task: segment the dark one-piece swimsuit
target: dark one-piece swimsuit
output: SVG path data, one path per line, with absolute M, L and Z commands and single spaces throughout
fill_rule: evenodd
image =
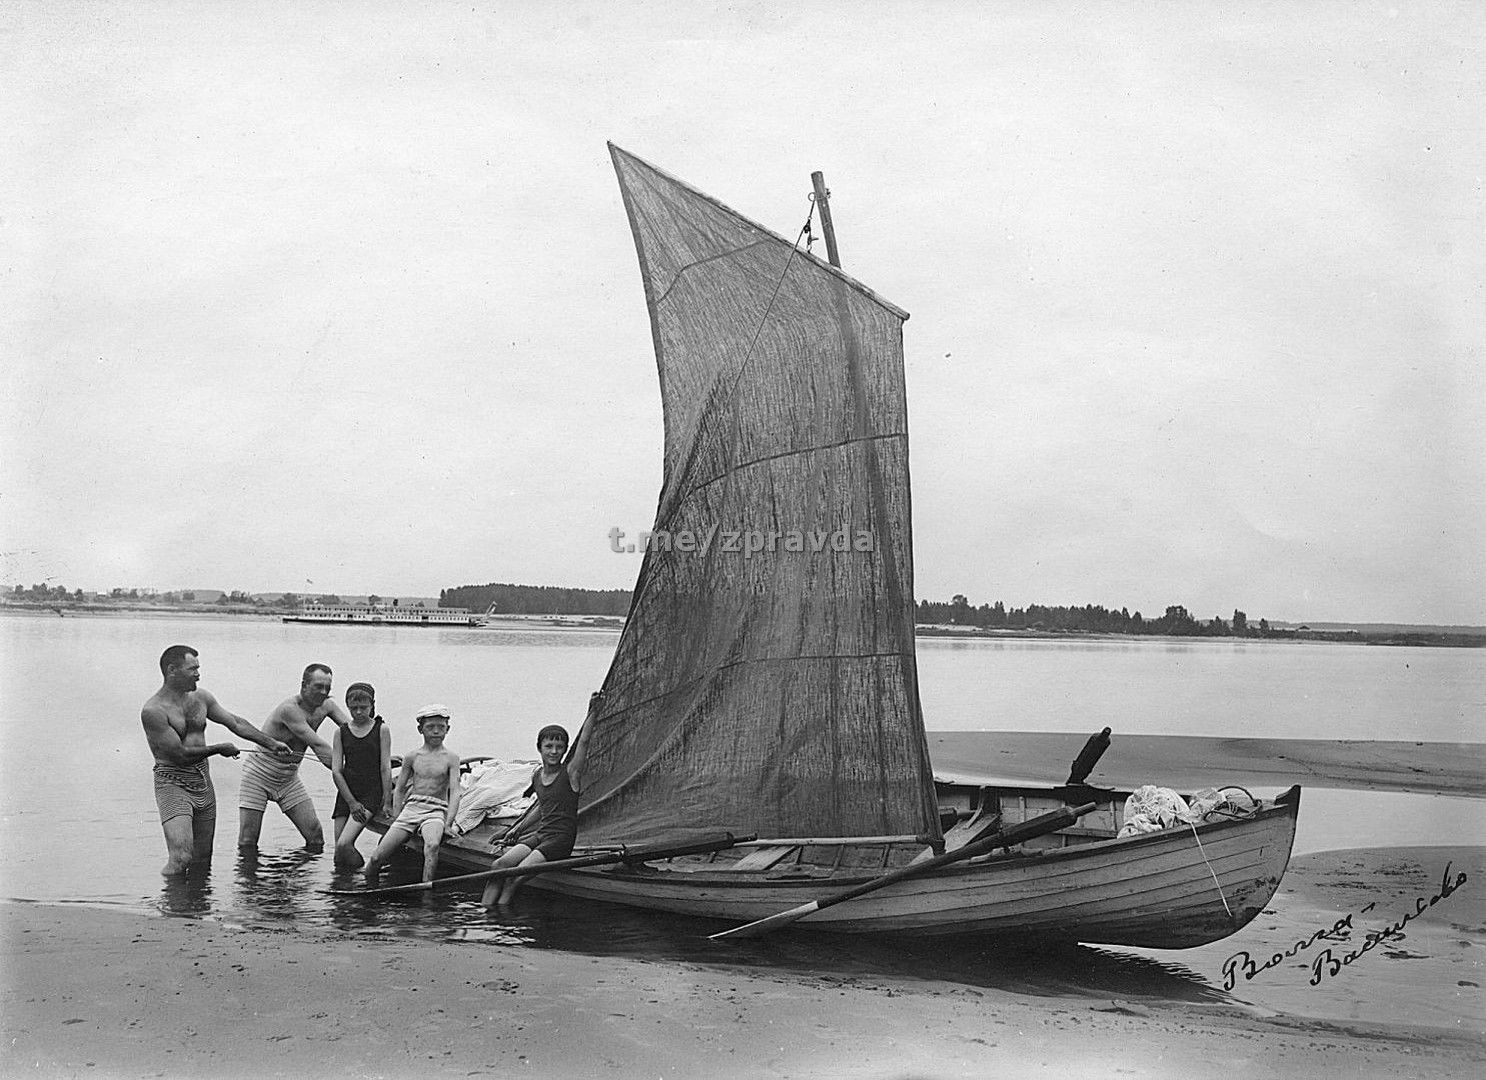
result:
M 381 733 L 383 719 L 377 716 L 369 733 L 362 737 L 355 736 L 348 725 L 341 729 L 343 761 L 343 774 L 350 789 L 360 803 L 374 813 L 381 809 L 383 800 L 381 768 Z M 332 818 L 351 817 L 349 806 L 338 790 Z
M 535 836 L 526 842 L 533 848 L 540 851 L 548 861 L 566 858 L 570 855 L 576 838 L 579 795 L 572 787 L 566 767 L 561 765 L 551 783 L 544 785 L 541 780 L 542 770 L 540 766 L 533 773 L 532 783 L 528 791 L 535 794 L 540 811 L 540 817 Z

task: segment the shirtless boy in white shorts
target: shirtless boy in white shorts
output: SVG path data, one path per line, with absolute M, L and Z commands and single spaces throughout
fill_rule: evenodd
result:
M 442 837 L 456 819 L 460 796 L 459 774 L 461 762 L 459 755 L 442 745 L 450 725 L 449 711 L 441 705 L 428 705 L 419 710 L 415 717 L 424 743 L 404 757 L 396 787 L 394 810 L 396 817 L 364 868 L 368 883 L 376 881 L 381 868 L 415 831 L 423 839 L 424 857 L 423 882 L 432 881 Z

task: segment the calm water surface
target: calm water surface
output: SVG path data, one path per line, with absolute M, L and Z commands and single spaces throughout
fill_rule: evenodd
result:
M 808 936 L 767 938 L 743 948 L 706 941 L 712 927 L 527 892 L 515 915 L 491 916 L 478 905 L 478 891 L 454 889 L 378 902 L 326 896 L 323 890 L 356 880 L 333 872 L 328 855 L 306 855 L 293 828 L 274 807 L 266 814 L 260 856 L 245 859 L 235 852 L 236 799 L 242 759 L 210 762 L 219 802 L 216 862 L 207 876 L 162 885 L 164 846 L 152 792 L 149 754 L 138 720 L 140 704 L 159 686 L 157 656 L 169 643 L 189 643 L 201 651 L 203 682 L 225 706 L 259 724 L 277 703 L 296 692 L 302 667 L 317 660 L 334 668 L 337 697 L 353 681 L 373 682 L 399 754 L 419 743 L 412 713 L 425 702 L 446 703 L 454 716 L 448 744 L 461 753 L 532 760 L 534 732 L 549 722 L 576 729 L 608 666 L 618 633 L 567 629 L 435 629 L 304 625 L 254 617 L 0 616 L 0 898 L 103 905 L 257 925 L 312 926 L 339 933 L 433 937 L 481 945 L 564 948 L 596 955 L 620 953 L 767 966 L 824 977 L 923 972 L 1053 994 L 1068 991 L 1200 999 L 1213 996 L 1210 985 L 1179 965 L 1082 949 L 1031 958 L 928 947 L 820 944 Z M 1387 648 L 1328 644 L 1141 641 L 926 641 L 918 645 L 925 722 L 931 730 L 996 729 L 1069 732 L 1071 760 L 1089 732 L 1109 724 L 1118 733 L 1480 741 L 1486 706 L 1486 650 Z M 1481 801 L 1311 790 L 1306 792 L 1296 852 L 1338 847 L 1479 842 L 1486 820 Z M 328 771 L 308 758 L 301 771 L 327 829 L 334 792 Z M 231 734 L 212 724 L 216 742 Z

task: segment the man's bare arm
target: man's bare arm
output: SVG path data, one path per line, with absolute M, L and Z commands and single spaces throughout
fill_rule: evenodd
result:
M 291 702 L 285 702 L 276 709 L 273 715 L 292 735 L 311 749 L 328 769 L 333 766 L 333 754 L 329 745 L 302 717 L 299 710 L 293 706 Z
M 288 757 L 291 753 L 289 747 L 283 742 L 267 735 L 249 721 L 225 709 L 209 691 L 198 690 L 194 692 L 206 705 L 207 718 L 224 726 L 240 737 L 244 738 L 282 757 Z
M 332 721 L 338 728 L 342 728 L 351 722 L 350 716 L 334 698 L 327 698 L 324 704 L 324 715 Z
M 354 815 L 356 808 L 361 805 L 352 792 L 344 775 L 345 757 L 344 758 L 343 730 L 338 728 L 332 737 L 332 779 L 338 792 Z
M 152 753 L 156 760 L 164 764 L 187 766 L 196 764 L 213 755 L 236 756 L 238 748 L 230 743 L 224 743 L 190 747 L 185 746 L 180 735 L 170 723 L 166 710 L 150 702 L 142 708 L 141 721 Z

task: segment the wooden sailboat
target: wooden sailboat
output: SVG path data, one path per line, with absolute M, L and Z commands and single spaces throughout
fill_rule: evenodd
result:
M 1017 790 L 935 783 L 919 701 L 915 652 L 907 429 L 901 311 L 831 265 L 612 144 L 610 150 L 639 254 L 664 402 L 665 466 L 655 525 L 611 667 L 576 741 L 582 758 L 579 850 L 696 841 L 722 833 L 763 838 L 699 854 L 553 870 L 531 878 L 529 887 L 732 922 L 757 920 L 805 904 L 800 926 L 855 933 L 1014 935 L 1161 947 L 1198 945 L 1230 934 L 1264 908 L 1285 869 L 1294 836 L 1299 790 L 1243 815 L 1117 840 L 1124 793 L 1082 788 Z M 1093 801 L 1093 811 L 1046 834 L 943 865 L 934 857 L 1057 808 Z M 457 871 L 488 869 L 502 826 L 488 823 L 443 845 L 443 861 Z

